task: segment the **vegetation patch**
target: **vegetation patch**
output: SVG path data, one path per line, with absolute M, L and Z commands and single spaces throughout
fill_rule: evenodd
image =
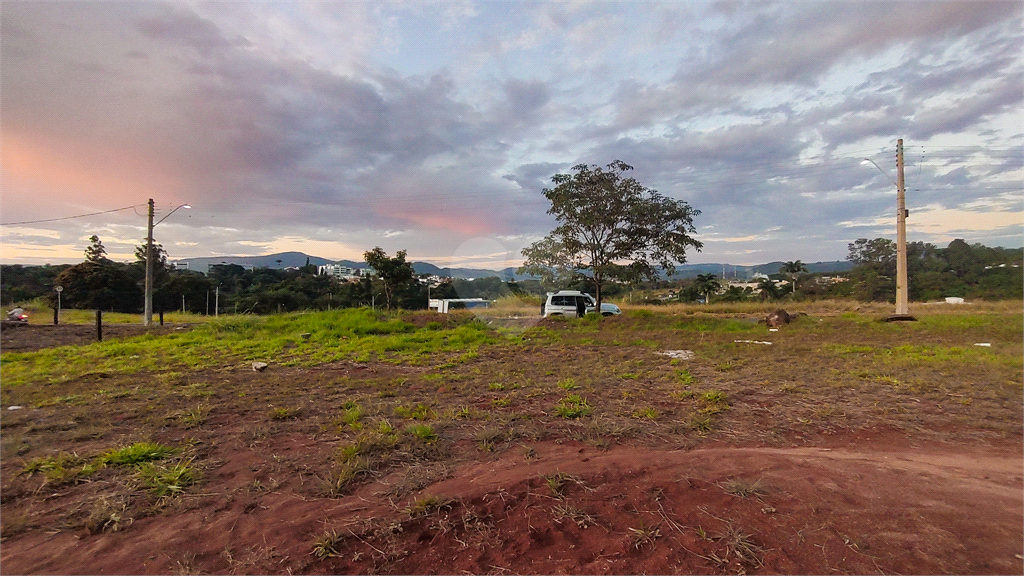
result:
M 575 419 L 589 416 L 593 410 L 587 399 L 578 394 L 569 394 L 560 401 L 555 407 L 555 411 L 558 416 L 569 419 Z
M 115 466 L 135 466 L 146 463 L 167 458 L 175 454 L 177 449 L 157 443 L 145 442 L 140 442 L 122 448 L 110 450 L 99 457 L 99 462 L 104 465 Z

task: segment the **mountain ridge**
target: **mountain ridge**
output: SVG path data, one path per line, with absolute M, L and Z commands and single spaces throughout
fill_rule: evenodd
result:
M 368 265 L 364 262 L 347 260 L 331 260 L 295 251 L 290 251 L 260 256 L 229 256 L 186 258 L 174 260 L 174 264 L 184 263 L 188 269 L 206 273 L 210 265 L 223 264 L 233 264 L 258 268 L 282 269 L 300 267 L 307 263 L 317 266 L 329 264 L 339 264 L 354 268 L 364 268 Z M 762 264 L 745 266 L 717 263 L 684 264 L 676 266 L 676 272 L 670 278 L 675 279 L 691 278 L 701 274 L 710 273 L 720 277 L 750 278 L 755 274 L 776 274 L 785 262 L 779 261 Z M 417 261 L 411 263 L 416 274 L 432 274 L 467 279 L 485 278 L 494 276 L 506 281 L 532 279 L 532 276 L 516 274 L 516 267 L 509 267 L 499 270 L 477 268 L 441 267 L 429 262 Z M 808 263 L 804 263 L 810 273 L 844 272 L 852 269 L 852 262 L 837 260 Z

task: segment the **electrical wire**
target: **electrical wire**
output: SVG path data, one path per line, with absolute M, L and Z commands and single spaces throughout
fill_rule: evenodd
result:
M 143 204 L 134 205 L 105 211 L 66 217 L 18 222 L 4 223 L 0 223 L 0 226 L 12 226 L 60 221 L 68 220 L 111 213 L 131 209 L 135 209 Z

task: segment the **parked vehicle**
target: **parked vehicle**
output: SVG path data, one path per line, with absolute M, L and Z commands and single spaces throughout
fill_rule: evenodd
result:
M 596 311 L 596 301 L 591 295 L 579 291 L 564 290 L 553 293 L 548 293 L 543 312 L 543 316 L 577 316 L 578 302 L 582 298 L 586 313 L 592 313 Z M 609 303 L 601 303 L 601 315 L 606 316 L 617 315 L 621 314 L 621 310 L 617 305 Z

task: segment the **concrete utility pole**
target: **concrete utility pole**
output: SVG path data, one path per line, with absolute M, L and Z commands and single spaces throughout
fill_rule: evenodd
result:
M 154 211 L 154 201 L 152 198 L 148 200 L 148 216 L 146 257 L 145 284 L 144 325 L 145 326 L 150 326 L 152 322 L 153 271 L 153 245 Z
M 908 280 L 906 234 L 906 219 L 908 215 L 905 205 L 905 190 L 903 144 L 903 139 L 899 139 L 897 143 L 897 151 L 896 155 L 897 165 L 897 267 L 896 290 L 896 310 L 892 320 L 914 320 L 909 314 L 908 299 Z

